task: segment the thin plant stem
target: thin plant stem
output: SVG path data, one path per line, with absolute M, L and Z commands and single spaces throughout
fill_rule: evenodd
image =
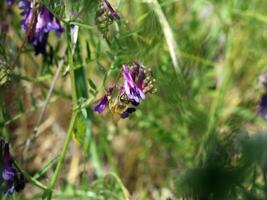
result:
M 62 59 L 59 63 L 58 67 L 53 79 L 47 95 L 47 97 L 46 97 L 44 106 L 43 106 L 40 114 L 37 121 L 36 126 L 34 130 L 34 131 L 36 134 L 41 123 L 46 109 L 50 98 L 51 98 L 52 93 L 54 89 L 60 73 L 62 69 L 64 61 Z
M 47 188 L 47 186 L 43 184 L 34 178 L 33 178 L 25 171 L 20 167 L 18 163 L 14 162 L 14 164 L 16 167 L 17 168 L 21 171 L 28 181 L 32 183 L 34 185 L 43 190 L 46 190 Z
M 52 190 L 54 187 L 58 178 L 60 172 L 62 168 L 65 158 L 70 142 L 72 138 L 73 132 L 74 127 L 78 112 L 74 111 L 72 115 L 72 116 L 68 131 L 64 144 L 62 152 L 61 152 L 59 161 L 57 164 L 56 169 L 53 175 L 49 184 L 49 186 L 45 193 L 45 197 L 49 200 L 53 199 L 52 198 Z M 66 23 L 66 33 L 68 44 L 68 63 L 70 66 L 70 73 L 72 92 L 72 105 L 74 109 L 77 105 L 77 92 L 74 71 L 73 66 L 74 68 L 73 61 L 72 48 L 71 44 L 70 25 Z
M 49 184 L 47 191 L 47 199 L 50 200 L 51 200 L 52 196 L 52 190 L 54 187 L 56 183 L 58 177 L 63 165 L 65 158 L 70 142 L 72 138 L 73 132 L 74 127 L 77 116 L 77 112 L 74 112 L 72 116 L 68 131 L 64 144 L 63 149 L 61 153 L 59 161 L 56 167 L 56 169 Z

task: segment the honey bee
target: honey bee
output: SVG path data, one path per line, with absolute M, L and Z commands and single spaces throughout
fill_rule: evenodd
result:
M 109 100 L 109 109 L 111 112 L 115 120 L 119 120 L 124 112 L 126 112 L 130 107 L 131 109 L 131 101 L 128 96 L 127 96 L 125 92 L 118 95 L 112 101 L 112 97 L 110 95 Z

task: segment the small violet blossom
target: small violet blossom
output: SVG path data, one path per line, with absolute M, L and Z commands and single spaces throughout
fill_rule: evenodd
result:
M 17 192 L 23 189 L 25 184 L 25 180 L 23 175 L 13 167 L 13 160 L 10 154 L 9 149 L 9 145 L 5 140 L 1 139 L 0 142 L 0 148 L 1 152 L 0 157 L 1 155 L 0 166 L 0 170 L 2 175 L 0 179 L 0 182 L 5 183 L 1 185 L 1 187 L 4 186 L 4 188 L 0 188 L 0 193 L 3 189 L 3 192 L 9 194 L 13 194 L 16 190 Z
M 93 109 L 95 112 L 102 113 L 108 105 L 109 103 L 109 98 L 108 98 L 112 93 L 115 87 L 115 85 L 114 87 L 113 85 L 109 87 L 107 93 L 107 94 L 102 97 L 101 98 L 94 106 L 93 104 Z
M 8 6 L 12 6 L 14 4 L 14 0 L 6 0 L 6 2 Z
M 140 104 L 141 100 L 145 99 L 146 94 L 155 92 L 155 89 L 153 85 L 154 80 L 152 80 L 151 70 L 144 67 L 144 65 L 136 63 L 132 63 L 131 66 L 123 65 L 122 66 L 121 78 L 123 78 L 122 82 L 118 87 L 117 85 L 110 87 L 110 88 L 105 95 L 101 97 L 99 101 L 94 105 L 93 104 L 93 109 L 95 112 L 102 113 L 108 105 L 111 112 L 116 112 L 114 113 L 120 114 L 120 118 L 125 119 L 131 114 L 136 111 L 136 107 Z M 117 91 L 118 95 L 114 95 L 114 91 Z
M 20 13 L 25 17 L 21 21 L 21 26 L 22 24 L 23 31 L 27 33 L 28 40 L 34 47 L 36 55 L 40 53 L 44 55 L 46 54 L 46 45 L 49 33 L 50 32 L 56 32 L 57 36 L 60 36 L 64 29 L 61 25 L 58 19 L 54 17 L 52 13 L 43 5 L 39 6 L 36 13 L 37 15 L 36 17 L 32 16 L 34 15 L 30 0 L 20 0 L 18 5 L 22 12 Z
M 104 95 L 99 101 L 98 103 L 93 106 L 93 110 L 96 112 L 101 113 L 104 111 L 108 104 L 109 103 L 107 95 Z

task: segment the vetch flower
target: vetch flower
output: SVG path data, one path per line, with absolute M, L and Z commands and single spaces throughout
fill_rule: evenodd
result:
M 94 111 L 100 113 L 102 113 L 108 105 L 109 101 L 108 102 L 108 98 L 105 94 L 99 101 L 99 102 L 94 105 L 93 108 Z
M 6 2 L 8 6 L 12 6 L 14 4 L 14 0 L 6 0 Z
M 40 53 L 44 55 L 46 54 L 46 45 L 48 38 L 49 32 L 56 32 L 57 36 L 60 36 L 64 29 L 61 25 L 58 19 L 54 17 L 52 13 L 43 5 L 42 5 L 37 8 L 36 15 L 37 15 L 35 18 L 33 11 L 30 0 L 20 0 L 19 4 L 18 4 L 20 9 L 22 10 L 21 14 L 25 17 L 24 18 L 21 22 L 23 29 L 24 32 L 28 33 L 27 38 L 28 36 L 28 40 L 34 47 L 36 55 Z
M 30 14 L 31 8 L 31 4 L 30 0 L 21 0 L 18 2 L 18 6 L 21 10 L 21 15 L 26 16 L 28 16 Z
M 99 6 L 97 10 L 95 18 L 95 22 L 98 28 L 105 38 L 108 38 L 109 29 L 110 25 L 115 21 L 113 20 L 120 20 L 120 16 L 119 15 L 113 8 L 110 3 L 106 0 L 100 0 Z
M 145 99 L 146 94 L 153 93 L 156 91 L 153 85 L 154 80 L 152 78 L 151 69 L 146 69 L 144 65 L 136 63 L 132 63 L 130 66 L 122 65 L 121 75 L 119 80 L 120 84 L 117 83 L 109 89 L 105 95 L 101 97 L 99 101 L 92 107 L 95 112 L 102 113 L 108 106 L 112 114 L 122 119 L 129 117 L 132 113 L 136 111 L 137 108 L 141 101 L 141 100 Z
M 108 89 L 105 95 L 101 97 L 99 101 L 95 104 L 93 105 L 93 109 L 95 112 L 102 113 L 108 105 L 109 103 L 109 98 L 112 94 L 113 91 L 115 87 L 114 85 L 111 85 Z
M 133 63 L 131 67 L 130 68 L 130 72 L 133 79 L 138 89 L 140 89 L 145 95 L 151 93 L 155 93 L 156 91 L 153 84 L 155 81 L 152 77 L 152 71 L 150 68 L 146 68 L 143 64 Z
M 2 175 L 0 179 L 1 186 L 0 191 L 1 193 L 1 191 L 8 194 L 13 194 L 16 190 L 17 192 L 23 189 L 25 184 L 25 180 L 23 175 L 15 168 L 13 166 L 13 159 L 10 154 L 9 149 L 9 145 L 5 140 L 1 139 L 0 142 L 0 148 L 1 152 L 0 157 L 1 155 L 0 166 L 0 170 Z
M 138 87 L 137 86 L 136 82 L 134 81 L 135 75 L 133 70 L 132 74 L 131 74 L 126 66 L 127 65 L 123 65 L 123 69 L 124 83 L 124 89 L 126 94 L 129 98 L 129 99 L 133 100 L 137 103 L 139 103 L 140 99 L 144 99 L 145 97 L 145 95 L 142 90 L 142 86 Z

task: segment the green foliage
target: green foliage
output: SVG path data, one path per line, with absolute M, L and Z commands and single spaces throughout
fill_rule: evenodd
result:
M 43 2 L 45 6 L 47 6 L 48 9 L 56 16 L 60 19 L 64 19 L 65 11 L 65 5 L 64 0 L 44 0 Z
M 35 115 L 43 105 L 56 70 L 57 62 L 64 61 L 64 68 L 59 77 L 46 110 L 45 118 L 51 120 L 50 116 L 55 116 L 54 126 L 44 123 L 44 134 L 38 136 L 37 144 L 48 145 L 43 141 L 50 140 L 49 133 L 55 130 L 67 130 L 70 114 L 77 114 L 71 133 L 81 151 L 84 158 L 80 158 L 72 148 L 64 162 L 59 158 L 51 159 L 55 157 L 55 151 L 50 151 L 54 156 L 49 156 L 41 169 L 30 173 L 35 181 L 45 182 L 55 170 L 54 166 L 61 162 L 64 167 L 59 170 L 63 175 L 52 195 L 54 199 L 76 198 L 81 199 L 128 199 L 127 188 L 130 194 L 139 199 L 158 199 L 177 198 L 197 200 L 243 199 L 254 200 L 266 199 L 267 170 L 266 131 L 267 125 L 257 113 L 258 100 L 264 91 L 258 83 L 258 77 L 266 70 L 267 20 L 267 5 L 265 1 L 218 0 L 179 0 L 123 1 L 115 0 L 110 2 L 121 17 L 121 21 L 115 21 L 110 25 L 107 36 L 103 36 L 95 19 L 99 1 L 43 0 L 44 5 L 64 23 L 66 34 L 59 39 L 50 33 L 47 58 L 35 57 L 32 46 L 28 44 L 24 47 L 16 65 L 11 67 L 24 39 L 19 22 L 21 18 L 15 5 L 9 8 L 1 1 L 0 42 L 0 126 L 2 136 L 10 133 L 10 139 L 17 157 L 22 157 L 22 152 L 18 151 L 26 137 L 30 135 L 35 124 Z M 146 98 L 131 117 L 125 120 L 116 121 L 107 113 L 99 114 L 93 113 L 91 107 L 105 92 L 109 85 L 114 84 L 123 64 L 138 61 L 152 68 L 157 93 Z M 41 191 L 36 197 L 26 192 L 20 196 L 14 195 L 17 199 L 29 196 L 39 200 Z M 71 26 L 76 28 L 77 39 L 70 30 Z M 47 155 L 51 149 L 37 153 L 40 155 Z M 2 21 L 9 25 L 7 30 L 2 28 Z M 71 178 L 72 172 L 77 173 L 74 182 Z M 65 137 L 64 131 L 56 134 Z M 54 138 L 49 142 L 56 146 Z M 168 192 L 167 196 L 162 192 L 165 188 Z M 75 161 L 79 164 L 74 171 Z M 118 175 L 110 174 L 111 170 Z

